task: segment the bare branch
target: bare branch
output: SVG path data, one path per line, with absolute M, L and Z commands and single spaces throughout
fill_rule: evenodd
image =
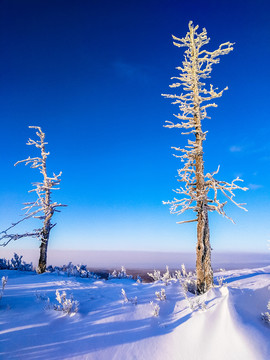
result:
M 192 219 L 194 220 L 190 220 L 177 222 L 177 224 L 181 224 L 193 222 L 197 222 L 199 220 L 197 219 Z
M 20 239 L 22 238 L 31 237 L 35 237 L 39 238 L 41 233 L 41 230 L 43 229 L 39 229 L 33 232 L 28 232 L 21 234 L 5 234 L 0 237 L 0 246 L 6 247 L 11 241 L 15 241 Z

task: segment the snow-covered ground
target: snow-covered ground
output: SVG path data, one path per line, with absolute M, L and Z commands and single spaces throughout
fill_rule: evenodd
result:
M 262 322 L 260 314 L 266 311 L 267 304 L 270 299 L 270 266 L 264 268 L 227 271 L 215 274 L 217 278 L 223 276 L 227 285 L 214 287 L 206 294 L 196 297 L 189 293 L 189 301 L 185 298 L 183 290 L 179 282 L 172 282 L 166 286 L 161 282 L 149 283 L 138 283 L 129 279 L 98 280 L 85 278 L 79 278 L 47 273 L 40 275 L 34 273 L 8 270 L 0 270 L 0 276 L 8 276 L 8 280 L 0 305 L 0 359 L 78 359 L 101 360 L 197 360 L 243 360 L 265 360 L 270 359 L 270 326 Z M 72 292 L 74 300 L 79 300 L 79 311 L 73 316 L 69 316 L 53 309 L 53 304 L 57 304 L 55 291 L 66 292 L 68 297 Z M 166 301 L 159 301 L 154 292 L 160 291 L 164 287 L 166 294 Z M 137 297 L 137 305 L 131 302 L 125 303 L 121 292 L 124 288 L 128 299 Z M 159 317 L 153 316 L 153 309 L 157 303 L 160 307 Z M 47 298 L 51 299 L 49 306 Z M 190 304 L 194 307 L 192 311 Z

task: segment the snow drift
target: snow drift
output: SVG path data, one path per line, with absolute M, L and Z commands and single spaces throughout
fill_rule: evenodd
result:
M 189 294 L 187 299 L 179 282 L 173 281 L 166 286 L 161 280 L 153 283 L 139 283 L 127 278 L 104 280 L 71 277 L 48 273 L 37 275 L 32 272 L 24 272 L 8 270 L 0 270 L 0 276 L 9 276 L 0 305 L 0 359 L 49 359 L 131 360 L 167 360 L 217 360 L 238 359 L 265 360 L 270 358 L 270 326 L 261 321 L 261 313 L 265 311 L 270 295 L 270 266 L 257 269 L 227 271 L 215 274 L 216 284 L 218 278 L 223 277 L 226 285 L 214 287 L 204 295 L 198 296 Z M 57 303 L 56 290 L 78 304 L 77 310 L 70 316 L 54 307 Z M 155 306 L 159 306 L 159 316 L 153 316 Z M 123 298 L 123 289 L 127 299 Z M 158 291 L 160 298 L 155 295 Z

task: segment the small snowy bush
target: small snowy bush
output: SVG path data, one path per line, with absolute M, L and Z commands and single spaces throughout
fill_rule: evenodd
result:
M 201 296 L 195 295 L 195 297 L 192 297 L 188 296 L 188 291 L 187 284 L 185 283 L 182 284 L 183 293 L 185 300 L 188 302 L 189 306 L 189 307 L 192 311 L 197 310 L 206 310 L 207 307 L 206 306 L 205 301 Z
M 218 277 L 217 280 L 218 284 L 220 287 L 228 285 L 224 282 L 225 280 L 223 276 L 222 277 Z
M 2 299 L 4 291 L 4 289 L 7 283 L 8 277 L 4 277 L 3 275 L 2 280 L 2 288 L 0 292 L 0 301 Z
M 47 293 L 41 292 L 36 291 L 35 296 L 37 301 L 39 302 L 44 301 L 48 302 L 50 301 L 47 295 L 45 294 Z
M 188 295 L 188 286 L 186 282 L 182 282 L 181 284 L 182 288 L 182 292 L 186 301 L 187 301 L 191 310 L 195 309 L 194 308 L 193 303 L 189 296 Z
M 24 256 L 19 256 L 18 254 L 14 253 L 14 255 L 12 259 L 11 258 L 11 263 L 14 270 L 16 270 L 20 268 L 22 264 L 22 257 Z
M 161 275 L 160 271 L 156 270 L 154 270 L 154 273 L 147 273 L 149 277 L 150 277 L 155 281 L 159 281 L 161 279 Z
M 124 289 L 121 289 L 121 293 L 123 297 L 123 302 L 126 303 L 130 302 L 131 303 L 135 305 L 137 305 L 137 297 L 132 298 L 128 298 Z
M 79 307 L 79 302 L 76 300 L 74 300 L 72 295 L 68 298 L 66 293 L 64 290 L 61 294 L 58 289 L 57 291 L 56 289 L 56 299 L 58 302 L 58 304 L 54 304 L 53 309 L 54 307 L 54 310 L 63 312 L 65 314 L 71 316 L 75 315 L 78 311 Z
M 203 297 L 202 296 L 198 296 L 197 291 L 196 275 L 191 272 L 187 272 L 184 264 L 182 264 L 181 269 L 182 270 L 176 270 L 175 272 L 175 276 L 179 281 L 182 288 L 182 292 L 185 299 L 188 303 L 190 308 L 192 311 L 197 310 L 206 310 L 206 305 Z M 196 296 L 191 297 L 187 294 L 193 294 Z
M 262 320 L 269 325 L 270 325 L 270 313 L 268 312 L 264 312 L 266 313 L 262 313 L 261 316 Z M 269 300 L 267 307 L 268 310 L 270 310 L 270 302 Z
M 164 288 L 162 288 L 160 292 L 156 291 L 158 292 L 155 292 L 156 297 L 161 301 L 165 301 L 166 299 L 166 293 Z
M 81 265 L 83 264 L 77 265 L 73 265 L 72 262 L 69 262 L 68 265 L 63 265 L 62 267 L 54 266 L 56 267 L 51 266 L 51 265 L 47 267 L 46 271 L 48 272 L 55 273 L 58 275 L 63 275 L 79 277 L 86 278 L 90 278 L 99 279 L 99 276 L 94 273 L 87 270 L 87 265 Z
M 188 272 L 187 274 L 186 268 L 184 264 L 181 265 L 182 275 L 184 277 L 188 277 Z
M 14 253 L 14 255 L 12 259 L 11 260 L 1 259 L 0 260 L 0 269 L 14 270 L 27 271 L 33 271 L 33 267 L 32 263 L 29 264 L 24 261 L 22 261 L 22 257 L 24 256 L 19 256 L 18 254 Z
M 170 267 L 166 266 L 166 271 L 162 276 L 159 270 L 154 270 L 154 273 L 146 273 L 155 281 L 162 281 L 166 286 L 173 280 L 175 280 L 175 278 L 171 276 L 170 271 L 169 273 L 169 268 Z
M 197 290 L 196 276 L 191 272 L 187 272 L 184 264 L 182 264 L 181 269 L 182 270 L 176 270 L 175 272 L 175 276 L 179 281 L 183 289 L 184 294 L 187 295 L 187 291 L 188 292 L 195 294 L 196 294 Z
M 172 279 L 173 279 L 169 271 L 169 267 L 167 265 L 166 268 L 166 272 L 162 275 L 161 280 L 163 281 L 164 285 L 166 285 L 167 286 Z
M 131 275 L 127 275 L 127 274 L 126 270 L 124 266 L 123 267 L 122 265 L 120 273 L 119 271 L 118 273 L 115 269 L 112 274 L 109 274 L 108 279 L 133 279 L 133 276 Z
M 150 303 L 153 308 L 153 313 L 151 314 L 155 317 L 158 317 L 159 315 L 160 310 L 160 306 L 157 304 L 155 304 L 151 301 Z
M 1 258 L 3 259 L 0 259 L 0 270 L 8 269 L 9 265 L 9 260 L 6 260 L 5 258 Z
M 193 301 L 194 301 L 193 305 L 193 309 L 203 310 L 203 311 L 207 309 L 206 304 L 204 299 L 199 296 L 196 296 Z

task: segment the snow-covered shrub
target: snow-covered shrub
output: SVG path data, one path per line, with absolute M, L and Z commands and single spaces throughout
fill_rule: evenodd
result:
M 64 290 L 61 294 L 58 289 L 57 291 L 56 289 L 56 300 L 57 300 L 59 304 L 54 304 L 53 309 L 57 311 L 60 311 L 66 314 L 67 315 L 71 316 L 75 315 L 78 311 L 79 307 L 79 302 L 76 300 L 74 300 L 72 295 L 71 293 L 70 298 L 68 298 L 66 293 Z
M 109 273 L 108 279 L 117 278 L 118 273 L 117 272 L 115 269 L 112 273 Z
M 196 277 L 192 272 L 187 272 L 184 264 L 181 265 L 181 270 L 177 270 L 175 271 L 175 275 L 176 279 L 178 279 L 183 289 L 184 294 L 187 295 L 187 292 L 192 292 L 190 293 L 196 294 L 197 290 L 197 286 Z
M 78 274 L 79 277 L 85 278 L 89 277 L 89 273 L 87 269 L 87 266 L 85 265 L 79 264 L 81 265 L 77 265 L 76 268 L 76 270 Z
M 175 272 L 175 276 L 180 282 L 184 279 L 189 279 L 195 275 L 191 272 L 187 272 L 186 269 L 185 265 L 183 263 L 181 266 L 181 270 L 176 270 Z
M 155 281 L 159 281 L 161 278 L 161 274 L 159 270 L 154 270 L 154 273 L 147 273 L 149 277 L 150 277 Z
M 29 264 L 24 261 L 22 261 L 22 257 L 24 256 L 19 256 L 18 254 L 14 253 L 12 260 L 0 259 L 0 269 L 14 270 L 27 271 L 33 271 L 33 267 L 32 263 Z
M 55 305 L 51 306 L 50 301 L 50 299 L 45 292 L 40 292 L 36 291 L 35 296 L 36 298 L 36 302 L 41 303 L 45 303 L 44 308 L 43 306 L 44 310 L 51 310 L 53 308 L 54 310 Z
M 55 273 L 58 275 L 63 275 L 79 277 L 86 278 L 90 278 L 99 279 L 99 276 L 94 273 L 87 270 L 87 265 L 81 265 L 83 264 L 77 265 L 73 265 L 72 262 L 69 262 L 68 265 L 64 265 L 61 267 L 56 266 L 54 267 L 50 265 L 46 269 L 47 272 Z
M 270 324 L 270 313 L 268 312 L 264 312 L 266 313 L 262 313 L 261 316 L 262 319 L 265 323 Z
M 172 277 L 169 271 L 169 267 L 167 265 L 166 267 L 166 271 L 162 276 L 159 270 L 154 270 L 154 273 L 147 273 L 149 277 L 150 277 L 155 281 L 159 281 L 159 280 L 163 282 L 166 287 L 170 282 L 170 281 L 174 280 L 174 277 Z
M 220 287 L 228 285 L 224 282 L 225 280 L 223 276 L 220 277 L 218 277 L 217 280 L 218 284 Z
M 14 255 L 12 259 L 11 258 L 11 263 L 14 270 L 18 270 L 21 267 L 22 263 L 22 257 L 24 256 L 19 256 L 18 254 L 14 253 Z
M 182 285 L 182 290 L 185 300 L 188 302 L 189 306 L 189 307 L 192 311 L 197 310 L 206 310 L 206 306 L 205 301 L 203 297 L 195 294 L 196 295 L 192 297 L 188 296 L 189 291 L 187 282 L 184 282 L 180 285 Z
M 44 301 L 48 302 L 50 301 L 48 296 L 45 294 L 47 293 L 41 292 L 36 291 L 35 296 L 37 301 L 39 302 Z
M 193 294 L 197 294 L 197 283 L 195 279 L 191 278 L 186 278 L 181 282 L 180 282 L 183 288 L 184 286 L 186 290 L 186 291 L 191 293 Z
M 111 273 L 109 273 L 108 279 L 133 279 L 133 276 L 131 275 L 127 275 L 127 274 L 126 270 L 124 266 L 122 266 L 120 272 L 118 272 L 115 270 L 114 270 L 111 275 Z
M 132 276 L 128 275 L 127 274 L 126 270 L 124 266 L 123 267 L 122 265 L 121 270 L 118 274 L 118 278 L 126 278 L 131 277 L 132 279 Z
M 56 266 L 52 267 L 54 266 L 50 265 L 46 268 L 46 271 L 51 273 L 55 273 L 59 274 L 60 273 L 60 269 L 62 268 Z
M 3 259 L 0 259 L 0 270 L 8 269 L 9 267 L 9 260 L 6 260 L 5 258 L 1 258 Z
M 2 280 L 2 288 L 0 292 L 0 301 L 2 299 L 4 291 L 4 289 L 7 283 L 8 277 L 4 277 L 3 275 Z
M 162 275 L 161 280 L 163 281 L 164 285 L 166 285 L 167 286 L 172 279 L 173 279 L 169 271 L 169 267 L 167 265 L 166 268 L 166 272 Z
M 11 264 L 10 267 L 11 270 L 30 271 L 33 271 L 33 267 L 32 263 L 29 264 L 24 261 L 22 261 L 23 256 L 21 255 L 20 257 L 18 254 L 14 253 L 14 255 L 12 259 L 10 261 Z
M 186 282 L 181 282 L 182 290 L 182 294 L 183 292 L 184 297 L 188 303 L 191 310 L 193 310 L 193 303 L 188 295 L 188 287 Z
M 121 295 L 122 293 L 124 303 L 128 303 L 128 299 L 126 293 L 124 289 L 121 289 Z
M 266 313 L 261 313 L 261 317 L 263 321 L 269 325 L 270 325 L 270 313 L 268 312 L 264 312 Z M 270 310 L 270 300 L 267 305 L 267 309 Z
M 184 264 L 181 265 L 182 275 L 183 277 L 187 277 L 188 275 L 187 270 L 186 272 L 186 268 Z
M 206 304 L 204 299 L 199 296 L 196 296 L 193 301 L 193 309 L 205 310 L 207 309 Z
M 32 263 L 29 264 L 23 261 L 20 268 L 18 269 L 21 271 L 34 271 L 34 269 Z
M 206 305 L 204 299 L 197 295 L 194 296 L 196 297 L 192 297 L 188 296 L 188 292 L 186 284 L 183 284 L 182 286 L 184 298 L 188 302 L 189 306 L 189 307 L 192 311 L 197 310 L 206 310 Z
M 63 266 L 60 270 L 67 274 L 67 276 L 73 276 L 87 278 L 90 273 L 87 269 L 87 265 L 83 265 L 81 264 L 77 265 L 73 265 L 72 262 L 69 262 L 68 265 L 63 265 Z
M 150 304 L 151 304 L 153 308 L 153 313 L 151 314 L 155 317 L 158 317 L 159 316 L 160 306 L 158 304 L 154 304 L 151 300 Z
M 162 288 L 160 292 L 156 291 L 155 294 L 157 298 L 161 301 L 165 301 L 166 299 L 166 293 L 164 288 Z
M 130 302 L 131 303 L 135 305 L 137 305 L 137 297 L 132 298 L 128 298 L 124 289 L 121 289 L 121 293 L 123 297 L 123 302 L 126 303 Z
M 187 272 L 184 264 L 182 264 L 181 269 L 182 270 L 176 270 L 175 272 L 175 276 L 179 281 L 182 288 L 182 292 L 184 297 L 188 303 L 191 310 L 204 310 L 206 309 L 206 305 L 203 297 L 202 296 L 198 296 L 197 291 L 196 275 L 191 272 Z M 196 295 L 192 297 L 187 294 L 193 294 Z
M 74 267 L 72 263 L 73 262 L 69 262 L 68 265 L 63 265 L 62 270 L 64 272 L 66 273 L 68 277 L 74 275 Z M 57 269 L 58 271 L 62 271 L 60 269 L 59 270 Z

